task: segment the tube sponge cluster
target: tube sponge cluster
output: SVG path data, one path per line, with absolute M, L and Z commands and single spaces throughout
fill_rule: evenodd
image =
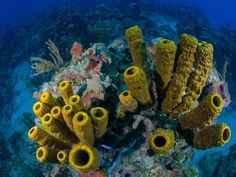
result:
M 188 34 L 182 34 L 180 38 L 180 42 L 177 48 L 174 42 L 168 39 L 160 39 L 155 46 L 156 47 L 155 64 L 155 70 L 157 74 L 157 90 L 161 93 L 156 93 L 162 96 L 160 106 L 162 111 L 168 116 L 178 121 L 182 129 L 189 129 L 194 132 L 193 145 L 196 148 L 204 149 L 223 145 L 229 141 L 230 137 L 230 128 L 224 124 L 214 125 L 214 121 L 221 113 L 223 106 L 223 102 L 221 97 L 219 94 L 210 92 L 200 100 L 200 103 L 197 107 L 195 106 L 202 92 L 213 66 L 213 52 L 214 50 L 212 44 L 205 41 L 199 42 L 195 37 Z M 139 103 L 148 105 L 151 101 L 148 84 L 145 79 L 141 79 L 144 74 L 142 71 L 141 66 L 135 64 L 135 57 L 132 53 L 134 49 L 130 46 L 130 41 L 135 41 L 135 37 L 138 39 L 140 35 L 133 35 L 140 33 L 140 29 L 136 26 L 126 30 L 126 36 L 135 65 L 127 69 L 124 74 L 124 79 L 125 83 L 128 87 L 131 94 Z M 164 150 L 157 150 L 159 147 L 159 141 L 155 142 L 157 135 L 162 133 L 163 141 L 165 138 L 167 144 L 175 139 L 169 139 L 164 130 L 159 130 L 150 136 L 149 143 L 154 151 L 158 153 L 168 152 L 163 144 Z M 134 111 L 128 109 L 132 102 L 126 102 L 124 95 L 125 91 L 120 94 L 120 103 L 130 112 Z M 203 137 L 207 137 L 210 139 L 207 143 Z M 212 138 L 208 135 L 215 134 Z M 223 126 L 227 128 L 218 128 Z M 132 100 L 131 97 L 126 97 Z M 172 148 L 174 143 L 171 143 Z M 224 137 L 223 134 L 227 134 Z
M 60 163 L 64 164 L 68 163 L 80 172 L 86 172 L 99 168 L 100 162 L 98 151 L 93 146 L 96 138 L 101 138 L 106 134 L 108 123 L 108 111 L 102 107 L 93 107 L 90 111 L 85 109 L 82 101 L 79 95 L 74 95 L 70 82 L 66 81 L 62 81 L 59 85 L 59 91 L 64 102 L 64 105 L 59 103 L 57 100 L 61 98 L 53 98 L 50 92 L 46 92 L 42 93 L 40 100 L 35 103 L 33 107 L 33 110 L 38 120 L 37 125 L 31 128 L 28 133 L 29 138 L 40 145 L 36 152 L 36 157 L 40 163 Z
M 172 112 L 172 111 L 178 104 L 182 102 L 182 98 L 185 90 L 187 86 L 187 84 L 190 74 L 192 70 L 194 59 L 195 61 L 194 55 L 196 51 L 197 47 L 198 41 L 195 37 L 192 36 L 187 34 L 183 34 L 180 39 L 180 53 L 177 62 L 176 67 L 176 71 L 173 76 L 166 91 L 166 95 L 161 105 L 161 107 L 164 113 L 168 114 Z

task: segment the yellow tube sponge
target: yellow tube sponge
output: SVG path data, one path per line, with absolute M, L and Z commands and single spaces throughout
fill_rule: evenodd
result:
M 146 52 L 146 48 L 144 42 L 142 33 L 141 29 L 137 26 L 134 26 L 126 30 L 125 34 L 128 44 L 131 54 L 133 61 L 135 66 L 137 66 L 141 68 L 146 72 L 146 59 L 147 57 Z
M 78 95 L 74 95 L 70 97 L 69 100 L 69 104 L 73 106 L 76 112 L 78 112 L 84 109 L 84 106 L 80 96 Z
M 37 102 L 33 105 L 33 111 L 37 117 L 38 117 L 42 118 L 44 114 L 45 115 L 46 113 L 50 113 L 50 108 L 46 105 L 43 103 L 39 101 Z
M 127 68 L 124 73 L 124 79 L 125 83 L 128 87 L 131 93 L 137 100 L 143 104 L 148 104 L 152 102 L 149 90 L 148 82 L 145 74 L 143 70 L 136 66 L 132 66 L 128 68 Z
M 87 144 L 92 146 L 94 143 L 94 139 L 93 124 L 92 126 L 91 120 L 87 113 L 82 111 L 75 114 L 72 120 L 73 128 L 74 126 L 74 131 L 75 135 L 79 138 L 80 142 Z
M 138 107 L 138 103 L 136 99 L 134 98 L 129 90 L 127 90 L 123 91 L 119 96 L 119 99 L 121 103 L 126 110 L 130 112 L 134 112 L 136 111 Z
M 149 143 L 151 147 L 152 150 L 157 153 L 160 154 L 169 152 L 174 146 L 175 142 L 174 132 L 171 130 L 157 129 L 154 133 L 149 136 Z
M 66 127 L 61 124 L 60 123 L 59 121 L 52 117 L 53 116 L 49 113 L 48 113 L 44 115 L 42 119 L 42 123 L 46 130 L 51 133 L 54 137 L 58 139 L 72 144 L 75 143 L 75 140 L 73 135 L 69 131 Z
M 175 114 L 179 114 L 183 112 L 188 111 L 194 104 L 199 97 L 206 82 L 213 65 L 213 48 L 212 44 L 202 41 L 204 42 L 199 43 L 198 46 L 197 51 L 195 56 L 194 69 L 191 74 L 187 85 L 186 94 L 183 98 L 183 99 L 182 103 L 177 106 L 173 111 Z
M 79 172 L 84 173 L 88 172 L 92 170 L 96 170 L 100 165 L 100 160 L 99 155 L 97 149 L 85 144 L 79 144 L 72 148 L 72 149 L 69 154 L 69 164 L 74 168 L 79 171 Z
M 65 164 L 68 163 L 68 152 L 64 150 L 59 150 L 61 151 L 58 151 L 57 155 L 57 159 L 61 164 Z
M 63 106 L 62 111 L 63 118 L 68 128 L 73 132 L 74 130 L 72 122 L 73 117 L 75 113 L 75 112 L 72 105 L 67 104 Z
M 187 34 L 182 34 L 180 40 L 180 53 L 177 62 L 176 71 L 167 89 L 165 98 L 164 99 L 161 105 L 162 111 L 167 114 L 171 113 L 174 108 L 180 103 L 182 102 L 182 98 L 184 94 L 189 77 L 192 70 L 194 60 L 194 56 L 196 51 L 198 42 L 196 38 L 192 36 Z
M 101 107 L 94 107 L 90 110 L 90 114 L 92 122 L 94 129 L 94 136 L 97 138 L 101 138 L 105 134 L 107 130 L 108 120 L 108 111 L 105 109 Z
M 56 100 L 57 99 L 54 99 L 50 92 L 43 92 L 40 98 L 40 101 L 45 104 L 49 107 L 51 108 L 55 106 L 59 106 L 59 105 Z
M 59 150 L 55 149 L 51 149 L 45 146 L 42 146 L 38 148 L 36 152 L 36 157 L 39 162 L 44 163 L 58 163 L 57 156 L 57 154 Z
M 73 91 L 73 90 L 70 82 L 65 80 L 63 81 L 59 84 L 59 88 L 58 88 L 61 95 L 65 103 L 65 104 L 69 104 L 69 99 L 73 94 L 74 96 Z
M 164 89 L 166 88 L 171 78 L 173 71 L 175 59 L 175 56 L 177 48 L 174 42 L 170 40 L 166 39 L 162 39 L 157 43 L 156 48 L 156 63 L 155 67 L 156 71 L 159 75 L 161 78 L 162 83 L 163 83 L 161 87 Z
M 227 125 L 223 123 L 222 124 L 218 124 L 207 127 L 205 127 L 197 132 L 194 136 L 194 139 L 193 144 L 195 148 L 200 149 L 206 149 L 214 147 L 221 146 L 225 145 L 230 140 L 231 136 L 231 131 L 228 125 Z
M 201 102 L 198 107 L 191 111 L 185 114 L 179 118 L 179 121 L 183 129 L 188 128 L 199 128 L 201 127 L 210 125 L 216 118 L 221 112 L 223 108 L 223 101 L 220 95 L 217 93 L 211 92 L 213 93 L 209 93 Z
M 39 144 L 40 145 L 49 147 L 54 148 L 58 148 L 56 149 L 63 148 L 69 148 L 70 146 L 60 141 L 49 134 L 43 130 L 36 126 L 32 127 L 28 132 L 28 137 L 33 141 Z
M 51 110 L 51 114 L 53 117 L 54 118 L 61 122 L 64 122 L 62 114 L 62 111 L 60 106 L 54 106 Z

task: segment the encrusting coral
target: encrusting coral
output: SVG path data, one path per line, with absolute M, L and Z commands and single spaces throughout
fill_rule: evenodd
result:
M 205 149 L 223 145 L 229 142 L 231 134 L 230 128 L 225 124 L 214 124 L 214 122 L 223 109 L 224 103 L 220 94 L 206 90 L 203 95 L 204 86 L 210 82 L 208 77 L 213 69 L 213 46 L 207 42 L 200 42 L 194 37 L 188 34 L 181 35 L 178 47 L 174 42 L 168 39 L 160 39 L 153 47 L 155 52 L 151 55 L 147 55 L 142 32 L 137 25 L 126 30 L 125 34 L 134 64 L 129 64 L 124 68 L 119 70 L 111 64 L 111 58 L 122 52 L 127 55 L 127 46 L 118 40 L 107 47 L 100 43 L 93 44 L 90 49 L 84 50 L 81 44 L 75 43 L 70 51 L 72 60 L 58 71 L 51 81 L 43 85 L 40 91 L 33 94 L 37 101 L 33 106 L 33 110 L 36 116 L 36 125 L 28 133 L 29 138 L 42 146 L 37 150 L 36 157 L 41 162 L 68 164 L 80 172 L 80 174 L 106 173 L 109 177 L 124 174 L 128 171 L 135 176 L 142 172 L 144 177 L 159 175 L 160 169 L 174 176 L 184 176 L 187 169 L 192 169 L 190 176 L 196 176 L 196 169 L 190 165 L 189 160 L 192 156 L 191 146 L 198 149 Z M 130 156 L 128 152 L 132 154 L 139 154 Z

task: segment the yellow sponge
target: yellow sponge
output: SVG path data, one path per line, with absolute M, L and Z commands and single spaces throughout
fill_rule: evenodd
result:
M 138 107 L 138 103 L 136 99 L 134 98 L 129 90 L 127 90 L 123 91 L 119 96 L 119 99 L 121 103 L 126 110 L 130 112 L 134 112 L 136 111 Z
M 59 152 L 58 150 L 57 156 L 57 160 L 62 164 L 67 164 L 68 162 L 68 152 L 64 150 L 60 150 Z
M 149 87 L 147 79 L 145 74 L 143 70 L 138 67 L 134 66 L 130 66 L 132 67 L 127 68 L 124 73 L 124 79 L 125 83 L 128 87 L 131 93 L 137 100 L 143 104 L 148 104 L 152 102 L 151 97 L 149 91 Z
M 54 148 L 58 148 L 56 149 L 63 148 L 67 148 L 71 147 L 69 145 L 64 143 L 61 141 L 60 141 L 49 134 L 43 130 L 36 126 L 32 127 L 28 132 L 28 136 L 32 141 L 36 142 L 40 145 L 49 147 Z
M 75 135 L 79 138 L 80 142 L 87 144 L 92 146 L 94 143 L 94 137 L 93 126 L 91 122 L 91 120 L 87 113 L 82 111 L 77 113 L 76 113 L 73 118 L 72 121 L 74 129 L 74 131 Z
M 69 164 L 74 168 L 79 171 L 79 172 L 84 173 L 94 170 L 96 170 L 100 165 L 100 160 L 99 155 L 97 149 L 85 144 L 79 144 L 72 148 L 72 149 L 69 154 Z
M 180 53 L 177 62 L 176 71 L 167 89 L 165 98 L 164 99 L 161 105 L 162 111 L 167 114 L 171 113 L 174 108 L 180 103 L 182 102 L 182 98 L 184 94 L 189 77 L 192 70 L 194 60 L 194 56 L 196 51 L 198 42 L 196 38 L 192 36 L 187 34 L 182 34 L 180 40 Z
M 218 93 L 209 93 L 202 101 L 197 108 L 185 114 L 179 118 L 179 122 L 180 122 L 182 128 L 198 128 L 212 124 L 213 122 L 216 118 L 221 112 L 223 107 L 223 101 L 221 97 Z
M 100 138 L 105 134 L 107 130 L 108 120 L 108 111 L 105 109 L 101 107 L 94 107 L 90 110 L 90 114 L 92 122 L 94 129 L 94 135 L 96 138 Z
M 58 163 L 57 156 L 57 152 L 60 150 L 55 149 L 51 149 L 45 146 L 42 146 L 38 148 L 36 152 L 36 157 L 39 162 L 43 163 L 47 162 L 48 163 Z
M 191 74 L 187 85 L 186 94 L 183 98 L 183 99 L 182 103 L 177 106 L 174 110 L 173 113 L 175 114 L 179 114 L 183 112 L 188 111 L 194 104 L 199 97 L 206 82 L 213 65 L 213 48 L 212 44 L 202 41 L 204 42 L 199 43 L 198 46 L 197 51 L 195 56 L 194 69 Z
M 64 122 L 62 114 L 62 111 L 60 106 L 54 106 L 51 110 L 51 114 L 53 117 L 54 118 L 61 122 Z
M 222 124 L 218 124 L 207 127 L 205 127 L 197 132 L 194 136 L 194 147 L 198 149 L 205 149 L 214 147 L 221 146 L 225 145 L 230 140 L 231 136 L 231 131 L 228 125 L 227 125 L 223 123 Z
M 84 106 L 80 96 L 78 95 L 74 95 L 70 97 L 69 100 L 69 104 L 73 106 L 76 112 L 78 112 L 84 109 Z
M 33 111 L 37 117 L 38 117 L 42 118 L 44 114 L 49 113 L 50 113 L 50 108 L 46 105 L 44 103 L 37 101 L 39 102 L 36 102 L 33 106 Z
M 59 106 L 59 105 L 55 99 L 53 97 L 50 92 L 43 92 L 40 98 L 40 101 L 47 105 L 47 106 L 51 108 L 55 106 Z
M 73 134 L 69 132 L 69 131 L 66 127 L 61 124 L 60 123 L 60 122 L 53 118 L 51 114 L 49 113 L 48 113 L 44 115 L 42 119 L 42 123 L 46 130 L 51 133 L 54 137 L 62 141 L 64 141 L 73 144 L 75 143 L 75 140 Z
M 175 56 L 177 48 L 174 42 L 170 40 L 166 39 L 162 39 L 157 43 L 156 48 L 156 63 L 155 67 L 156 71 L 160 76 L 163 83 L 162 88 L 163 89 L 165 89 L 167 86 L 171 78 L 173 71 L 175 59 Z
M 146 72 L 147 71 L 146 60 L 147 57 L 146 52 L 146 48 L 144 42 L 142 33 L 141 29 L 137 26 L 134 26 L 126 30 L 125 34 L 128 44 L 131 54 L 133 61 L 135 66 L 137 66 L 141 68 Z
M 74 110 L 72 105 L 67 104 L 63 106 L 62 111 L 63 118 L 67 126 L 68 128 L 69 126 L 69 129 L 73 132 L 74 130 L 72 122 L 73 117 L 75 113 L 75 110 Z
M 65 104 L 69 104 L 69 99 L 73 94 L 74 96 L 73 91 L 73 90 L 70 82 L 65 80 L 63 81 L 59 84 L 59 88 L 58 88 L 61 95 L 65 103 Z
M 174 146 L 175 142 L 174 132 L 171 130 L 157 129 L 154 133 L 150 135 L 149 139 L 149 143 L 151 147 L 151 149 L 155 152 L 160 154 L 169 152 Z

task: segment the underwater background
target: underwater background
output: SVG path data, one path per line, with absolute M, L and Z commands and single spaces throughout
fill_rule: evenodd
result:
M 38 177 L 45 176 L 49 177 L 72 176 L 151 176 L 184 176 L 188 177 L 199 176 L 236 177 L 236 128 L 235 103 L 236 70 L 236 3 L 232 0 L 225 1 L 219 0 L 200 1 L 188 0 L 184 1 L 172 0 L 167 1 L 149 0 L 126 1 L 116 0 L 50 0 L 20 1 L 11 0 L 1 2 L 0 11 L 0 93 L 1 97 L 0 122 L 0 160 L 0 176 L 5 177 Z M 119 94 L 126 89 L 128 84 L 123 81 L 123 73 L 132 63 L 132 59 L 125 35 L 125 31 L 136 24 L 142 31 L 149 58 L 155 58 L 155 43 L 161 39 L 166 38 L 174 41 L 177 46 L 183 33 L 187 33 L 202 41 L 207 41 L 214 46 L 213 64 L 215 69 L 215 82 L 211 88 L 220 93 L 225 102 L 224 108 L 216 120 L 216 124 L 226 123 L 232 131 L 230 141 L 223 146 L 200 150 L 194 148 L 186 141 L 193 135 L 186 133 L 182 136 L 175 121 L 168 118 L 159 111 L 153 111 L 158 105 L 151 107 L 139 107 L 137 112 L 129 112 L 122 118 L 109 118 L 108 133 L 102 140 L 97 140 L 95 144 L 100 153 L 100 169 L 88 172 L 79 172 L 67 164 L 40 163 L 35 156 L 38 145 L 29 139 L 28 132 L 35 124 L 40 125 L 37 120 L 32 108 L 35 103 L 45 91 L 50 91 L 53 96 L 58 96 L 58 84 L 63 80 L 69 80 L 73 84 L 73 90 L 83 97 L 85 107 L 102 106 L 109 110 L 109 115 L 115 116 L 119 109 Z M 157 127 L 174 130 L 176 138 L 174 148 L 167 153 L 158 155 L 152 151 L 148 144 L 148 137 Z M 42 59 L 48 59 L 54 63 L 53 56 L 58 60 L 52 65 L 48 64 L 46 69 L 34 64 Z M 207 84 L 200 98 L 206 96 Z M 93 62 L 85 63 L 88 57 Z M 77 62 L 84 59 L 84 63 Z M 151 96 L 155 97 L 154 90 Z M 150 122 L 147 117 L 152 117 Z M 93 57 L 89 57 L 91 51 Z M 158 118 L 154 118 L 157 114 Z

